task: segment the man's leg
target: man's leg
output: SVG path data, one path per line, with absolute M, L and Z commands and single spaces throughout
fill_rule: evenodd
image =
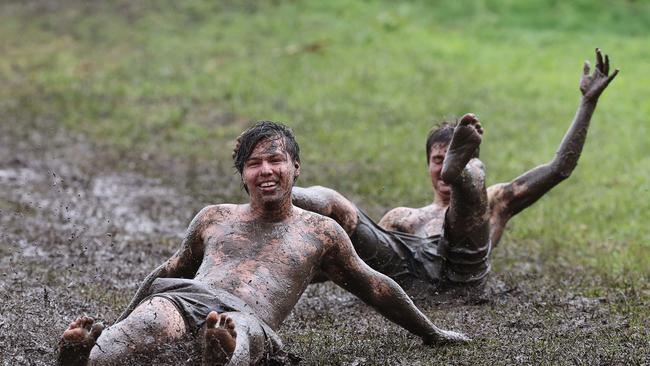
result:
M 488 256 L 490 251 L 489 234 L 489 216 L 487 194 L 485 184 L 485 172 L 483 163 L 474 157 L 481 141 L 482 128 L 473 115 L 465 115 L 456 128 L 443 164 L 441 178 L 453 187 L 449 206 L 445 220 L 445 238 L 448 242 L 447 252 L 448 270 L 448 276 L 451 281 L 464 283 L 477 282 L 483 279 L 489 270 Z
M 239 312 L 226 312 L 219 314 L 213 310 L 207 317 L 203 337 L 203 366 L 226 365 L 245 365 L 256 364 L 270 352 L 274 351 L 268 343 L 263 329 L 259 321 L 255 318 Z
M 139 305 L 126 319 L 102 331 L 97 328 L 91 318 L 83 317 L 71 323 L 70 327 L 65 331 L 60 342 L 60 346 L 58 364 L 75 366 L 80 365 L 122 365 L 138 356 L 146 357 L 159 347 L 180 339 L 186 334 L 185 324 L 181 315 L 171 302 L 161 297 L 154 297 Z

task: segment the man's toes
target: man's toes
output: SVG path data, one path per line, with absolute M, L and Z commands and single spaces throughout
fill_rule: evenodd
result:
M 72 329 L 79 328 L 80 326 L 80 319 L 76 319 L 73 321 L 69 323 L 68 329 Z
M 471 113 L 466 113 L 461 119 L 459 123 L 461 125 L 467 125 L 473 123 L 478 122 L 478 121 L 475 114 Z
M 94 323 L 91 328 L 90 333 L 91 337 L 96 340 L 101 334 L 102 333 L 104 329 L 104 325 L 101 323 Z
M 223 328 L 224 327 L 225 327 L 227 322 L 230 318 L 225 315 L 222 314 L 220 317 L 219 323 L 219 327 Z
M 91 328 L 94 322 L 94 318 L 85 316 L 81 318 L 80 326 L 89 331 Z
M 206 319 L 206 326 L 209 328 L 215 328 L 217 325 L 220 319 L 220 317 L 218 313 L 214 311 L 211 311 L 208 315 Z

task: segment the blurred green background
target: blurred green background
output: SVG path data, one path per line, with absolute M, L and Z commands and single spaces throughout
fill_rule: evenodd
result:
M 229 161 L 234 138 L 254 120 L 267 119 L 285 122 L 295 130 L 302 149 L 303 174 L 300 185 L 326 185 L 341 191 L 377 218 L 394 206 L 424 206 L 433 199 L 425 165 L 424 140 L 432 124 L 475 111 L 486 130 L 482 151 L 491 184 L 510 180 L 536 165 L 550 161 L 572 119 L 580 99 L 578 85 L 584 59 L 594 60 L 594 47 L 601 47 L 621 73 L 600 100 L 579 166 L 571 178 L 512 221 L 497 251 L 502 253 L 514 246 L 527 246 L 543 268 L 572 265 L 613 282 L 640 281 L 650 274 L 650 165 L 648 135 L 650 76 L 650 2 L 642 1 L 385 1 L 119 1 L 65 1 L 5 2 L 0 8 L 0 122 L 30 127 L 35 120 L 47 120 L 81 134 L 106 151 L 168 159 L 187 159 L 214 176 L 214 194 L 207 203 L 245 200 L 244 193 L 223 193 L 218 187 L 239 182 Z M 518 260 L 504 255 L 495 265 L 497 272 Z

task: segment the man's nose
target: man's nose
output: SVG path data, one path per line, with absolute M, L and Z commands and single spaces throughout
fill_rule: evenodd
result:
M 268 175 L 272 174 L 271 164 L 265 161 L 262 162 L 261 170 L 261 174 L 264 175 Z

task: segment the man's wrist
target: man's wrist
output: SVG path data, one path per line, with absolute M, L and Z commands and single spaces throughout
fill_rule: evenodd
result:
M 595 106 L 597 103 L 599 96 L 591 96 L 583 95 L 582 98 L 581 103 L 584 105 L 591 106 Z

